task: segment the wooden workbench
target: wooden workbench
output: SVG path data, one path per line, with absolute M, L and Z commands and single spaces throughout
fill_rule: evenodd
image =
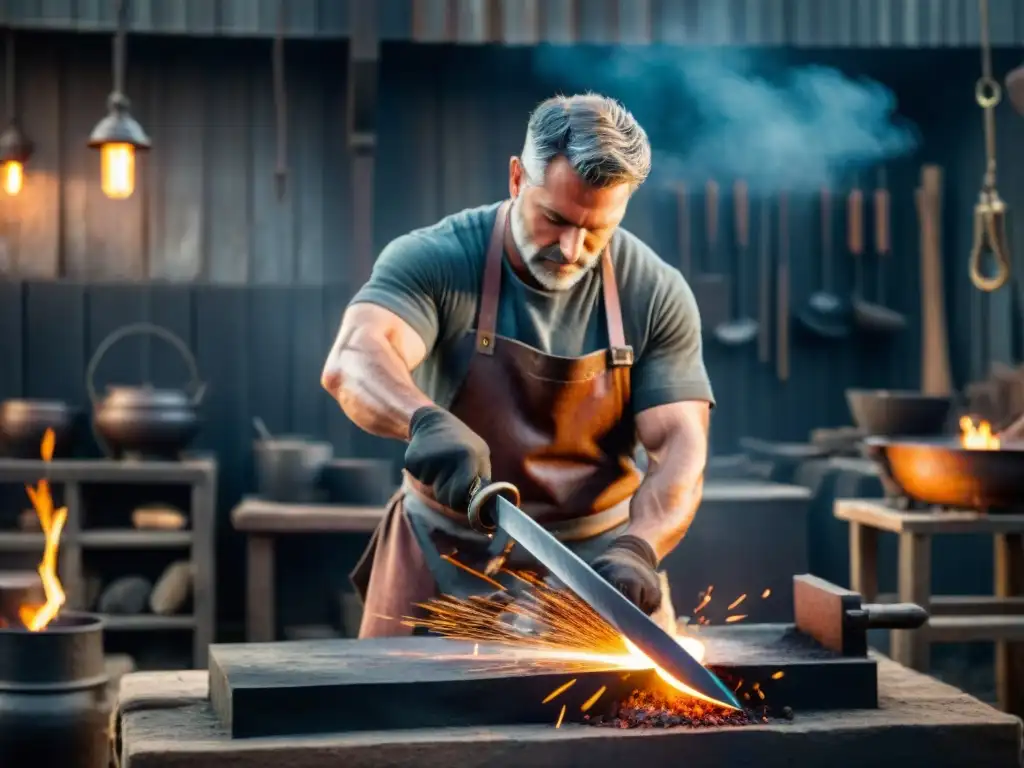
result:
M 878 599 L 877 561 L 880 531 L 898 535 L 898 600 L 918 604 L 932 614 L 927 624 L 918 630 L 893 632 L 892 657 L 910 668 L 926 672 L 930 668 L 930 643 L 994 642 L 996 646 L 996 691 L 1001 709 L 1024 716 L 1024 515 L 988 514 L 970 511 L 901 511 L 878 499 L 838 499 L 834 507 L 835 517 L 849 523 L 851 589 L 860 593 L 867 603 Z M 934 536 L 951 534 L 977 534 L 991 536 L 994 545 L 993 596 L 932 596 L 931 550 Z
M 269 642 L 276 639 L 276 538 L 284 535 L 330 533 L 372 533 L 384 514 L 384 507 L 369 507 L 334 505 L 302 505 L 271 502 L 256 498 L 245 498 L 231 513 L 233 527 L 247 536 L 246 639 L 251 642 Z

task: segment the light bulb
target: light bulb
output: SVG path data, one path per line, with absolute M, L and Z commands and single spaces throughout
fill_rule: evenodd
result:
M 23 186 L 24 174 L 22 162 L 11 160 L 2 164 L 2 182 L 4 191 L 9 195 L 14 196 L 18 195 Z
M 133 194 L 135 183 L 135 148 L 131 144 L 123 143 L 108 143 L 101 147 L 101 189 L 107 197 L 113 199 L 127 199 Z

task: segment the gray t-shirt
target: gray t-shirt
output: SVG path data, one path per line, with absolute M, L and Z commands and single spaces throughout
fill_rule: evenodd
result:
M 476 324 L 486 251 L 499 203 L 451 214 L 436 224 L 396 238 L 382 251 L 366 284 L 357 293 L 351 303 L 373 303 L 394 312 L 420 334 L 429 352 L 413 376 L 426 395 L 445 408 L 450 406 L 464 378 L 471 356 L 459 342 Z M 620 228 L 613 237 L 613 260 L 622 309 L 625 339 L 634 349 L 635 362 L 630 375 L 634 414 L 662 404 L 688 400 L 715 402 L 703 360 L 700 318 L 694 295 L 681 273 L 666 263 L 635 236 Z M 514 273 L 506 258 L 502 279 L 496 332 L 552 355 L 577 357 L 609 346 L 599 268 L 592 270 L 570 290 L 549 292 L 528 286 Z

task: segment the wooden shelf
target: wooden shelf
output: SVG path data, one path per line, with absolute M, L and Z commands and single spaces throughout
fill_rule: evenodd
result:
M 192 545 L 193 537 L 192 532 L 188 530 L 172 531 L 126 529 L 103 529 L 85 530 L 78 534 L 77 541 L 83 548 L 98 549 L 163 549 L 186 548 Z
M 44 477 L 63 491 L 62 503 L 68 508 L 68 518 L 61 538 L 59 574 L 68 594 L 68 610 L 84 611 L 85 577 L 83 558 L 86 552 L 122 550 L 184 550 L 193 565 L 192 599 L 194 607 L 192 616 L 112 615 L 104 617 L 109 632 L 186 631 L 192 634 L 192 667 L 203 668 L 207 665 L 208 647 L 214 641 L 215 609 L 217 461 L 211 457 L 196 455 L 177 461 L 73 459 L 51 461 L 0 459 L 0 483 L 33 482 Z M 127 485 L 169 485 L 188 486 L 190 530 L 141 530 L 128 527 L 91 529 L 83 526 L 86 516 L 83 489 L 96 484 Z M 0 531 L 0 553 L 42 553 L 44 542 L 42 532 L 12 530 Z
M 119 615 L 101 614 L 104 624 L 104 631 L 150 631 L 173 630 L 192 630 L 196 625 L 196 619 L 192 616 L 164 616 L 152 614 L 134 615 Z
M 37 552 L 41 553 L 44 545 L 44 537 L 42 533 L 15 531 L 4 531 L 0 533 L 0 552 Z
M 75 482 L 84 483 L 190 484 L 205 482 L 216 467 L 215 459 L 195 457 L 174 461 L 91 459 L 58 459 L 50 461 L 0 458 L 0 482 L 30 482 L 44 477 L 55 483 Z
M 192 531 L 158 531 L 126 529 L 100 529 L 83 531 L 78 534 L 66 534 L 61 537 L 61 548 L 75 544 L 88 549 L 173 549 L 190 547 L 193 541 Z M 12 531 L 0 532 L 0 552 L 41 552 L 44 545 L 43 533 Z

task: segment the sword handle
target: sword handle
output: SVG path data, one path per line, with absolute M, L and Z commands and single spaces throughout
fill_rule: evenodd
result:
M 469 522 L 472 529 L 478 532 L 490 535 L 496 530 L 497 526 L 493 509 L 493 502 L 496 496 L 503 496 L 518 508 L 521 500 L 520 492 L 516 486 L 507 482 L 496 482 L 484 485 L 474 493 L 469 504 L 468 513 Z

